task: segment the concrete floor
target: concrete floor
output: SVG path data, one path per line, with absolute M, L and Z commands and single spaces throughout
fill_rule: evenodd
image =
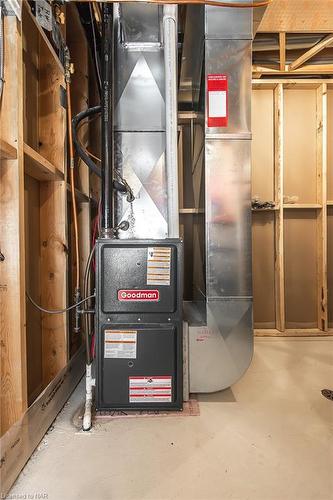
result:
M 333 403 L 320 394 L 321 389 L 333 386 L 333 339 L 257 339 L 254 360 L 245 377 L 230 390 L 200 397 L 200 417 L 159 417 L 115 420 L 111 422 L 98 424 L 90 434 L 78 431 L 72 422 L 82 402 L 83 386 L 79 386 L 13 487 L 10 498 L 20 498 L 18 495 L 45 494 L 49 500 L 149 500 L 228 500 L 333 500 Z

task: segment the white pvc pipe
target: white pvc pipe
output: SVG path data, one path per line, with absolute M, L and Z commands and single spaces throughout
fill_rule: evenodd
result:
M 92 397 L 93 393 L 92 389 L 94 384 L 94 380 L 92 377 L 92 364 L 86 366 L 86 391 L 85 410 L 83 418 L 83 422 L 82 427 L 84 431 L 88 431 L 91 429 L 92 421 Z
M 164 58 L 165 74 L 165 94 L 166 116 L 166 169 L 167 185 L 168 207 L 168 236 L 171 238 L 179 238 L 179 214 L 178 191 L 178 167 L 177 126 L 177 26 L 177 5 L 164 5 L 163 11 Z

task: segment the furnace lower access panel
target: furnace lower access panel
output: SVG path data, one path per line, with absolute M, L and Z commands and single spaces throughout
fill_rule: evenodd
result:
M 180 240 L 108 240 L 102 239 L 97 242 L 96 295 L 97 314 L 96 319 L 97 344 L 96 355 L 96 404 L 98 409 L 180 409 L 182 405 L 182 256 L 182 244 Z

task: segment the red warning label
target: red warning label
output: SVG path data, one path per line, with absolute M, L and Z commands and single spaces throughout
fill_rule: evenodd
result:
M 129 403 L 155 403 L 172 402 L 172 376 L 162 376 L 150 377 L 129 377 Z
M 208 119 L 207 120 L 208 127 L 227 127 L 228 123 L 228 80 L 227 75 L 221 74 L 209 74 L 207 78 Z

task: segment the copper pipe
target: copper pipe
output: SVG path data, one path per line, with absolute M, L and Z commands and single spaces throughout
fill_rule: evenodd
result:
M 75 248 L 76 262 L 76 290 L 79 290 L 80 286 L 80 265 L 79 242 L 78 228 L 77 207 L 75 193 L 75 184 L 74 171 L 75 161 L 73 141 L 72 132 L 72 110 L 71 105 L 70 82 L 68 81 L 66 82 L 67 100 L 67 112 L 68 134 L 69 151 L 70 165 L 70 187 L 72 203 L 73 218 L 74 230 Z

